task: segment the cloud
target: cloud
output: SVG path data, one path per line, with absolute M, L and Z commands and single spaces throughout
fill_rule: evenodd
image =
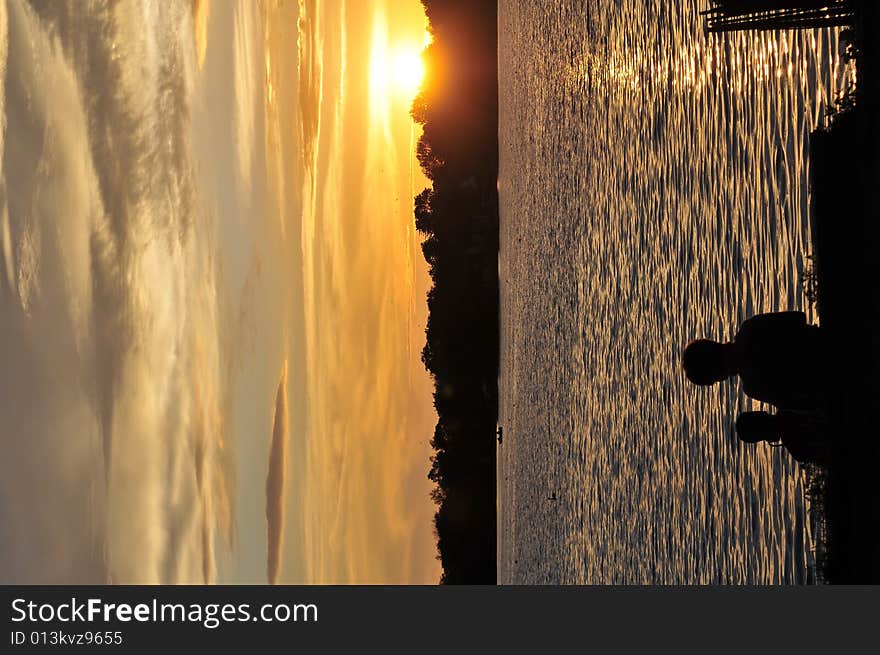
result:
M 284 496 L 286 452 L 289 431 L 287 389 L 287 362 L 285 361 L 277 391 L 266 481 L 267 558 L 267 578 L 270 585 L 277 582 L 281 562 L 283 541 L 284 507 Z
M 192 0 L 192 8 L 193 32 L 199 69 L 203 67 L 205 59 L 208 43 L 207 28 L 211 10 L 211 0 Z
M 313 168 L 320 124 L 323 72 L 322 60 L 323 55 L 319 29 L 321 22 L 316 0 L 299 0 L 298 47 L 299 113 L 303 158 L 309 168 Z
M 196 65 L 190 11 L 184 4 L 140 7 L 134 1 L 107 7 L 9 0 L 0 16 L 1 110 L 6 127 L 0 175 L 0 357 L 5 366 L 0 379 L 0 521 L 5 528 L 0 550 L 0 581 L 30 583 L 129 583 L 196 582 L 214 578 L 215 534 L 229 531 L 228 449 L 223 447 L 227 412 L 223 403 L 229 383 L 219 336 L 216 247 L 211 219 L 201 208 L 190 136 L 190 102 Z
M 258 30 L 253 12 L 249 10 L 246 3 L 235 4 L 233 41 L 234 133 L 239 176 L 243 193 L 248 194 L 252 192 L 253 177 L 255 162 L 254 154 L 257 125 L 257 90 L 260 83 L 257 49 Z

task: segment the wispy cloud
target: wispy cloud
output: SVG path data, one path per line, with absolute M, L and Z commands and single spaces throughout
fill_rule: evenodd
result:
M 299 86 L 299 103 L 301 138 L 303 157 L 308 167 L 313 166 L 320 119 L 323 76 L 322 59 L 322 42 L 320 29 L 321 21 L 318 3 L 314 0 L 299 0 L 298 38 Z
M 224 447 L 226 380 L 219 336 L 216 247 L 210 221 L 200 202 L 190 138 L 190 101 L 194 71 L 190 6 L 170 3 L 146 21 L 136 6 L 121 5 L 113 12 L 63 3 L 42 3 L 37 14 L 26 1 L 3 2 L 0 43 L 7 62 L 0 87 L 6 139 L 0 173 L 0 272 L 0 358 L 6 365 L 0 380 L 0 520 L 5 527 L 0 553 L 0 579 L 5 582 L 198 582 L 214 578 L 215 534 L 229 531 L 228 444 Z
M 267 556 L 267 577 L 269 584 L 276 584 L 278 577 L 282 557 L 284 514 L 284 498 L 286 453 L 289 429 L 287 390 L 287 363 L 285 361 L 276 395 L 275 408 L 266 482 Z
M 200 69 L 204 64 L 208 43 L 207 30 L 207 26 L 211 10 L 211 0 L 192 0 L 192 15 L 194 38 L 197 59 Z

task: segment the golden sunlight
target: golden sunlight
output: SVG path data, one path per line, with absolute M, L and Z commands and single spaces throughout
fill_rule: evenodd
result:
M 417 96 L 425 74 L 424 66 L 419 50 L 415 49 L 411 50 L 402 48 L 396 52 L 392 64 L 394 82 L 396 89 L 410 101 Z
M 418 95 L 425 73 L 424 65 L 421 57 L 422 45 L 417 42 L 390 44 L 387 28 L 383 20 L 376 20 L 373 31 L 369 69 L 370 89 L 370 102 L 374 113 L 385 113 L 390 109 L 392 100 L 401 100 L 408 105 Z
M 380 117 L 386 121 L 390 108 L 390 80 L 388 68 L 389 53 L 388 46 L 388 36 L 387 27 L 383 17 L 377 17 L 373 28 L 369 69 L 369 93 L 371 113 L 374 119 Z

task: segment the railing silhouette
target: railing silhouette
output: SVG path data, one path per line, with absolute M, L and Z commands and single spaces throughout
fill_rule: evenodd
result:
M 752 30 L 800 29 L 851 25 L 854 20 L 855 12 L 853 0 L 712 0 L 713 7 L 700 13 L 705 17 L 707 31 L 713 33 Z

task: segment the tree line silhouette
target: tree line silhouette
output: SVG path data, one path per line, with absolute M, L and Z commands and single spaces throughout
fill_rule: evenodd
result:
M 428 477 L 436 484 L 431 494 L 438 507 L 434 520 L 439 556 L 443 569 L 441 584 L 496 582 L 496 535 L 495 428 L 498 412 L 497 378 L 499 367 L 499 292 L 497 259 L 499 234 L 497 189 L 498 157 L 497 128 L 497 6 L 495 0 L 422 0 L 433 39 L 423 54 L 427 75 L 421 92 L 412 104 L 411 115 L 424 129 L 417 146 L 417 158 L 431 185 L 414 198 L 415 226 L 424 238 L 422 248 L 433 284 L 427 296 L 429 313 L 422 359 L 434 382 L 434 405 L 439 416 L 431 444 L 435 451 Z

